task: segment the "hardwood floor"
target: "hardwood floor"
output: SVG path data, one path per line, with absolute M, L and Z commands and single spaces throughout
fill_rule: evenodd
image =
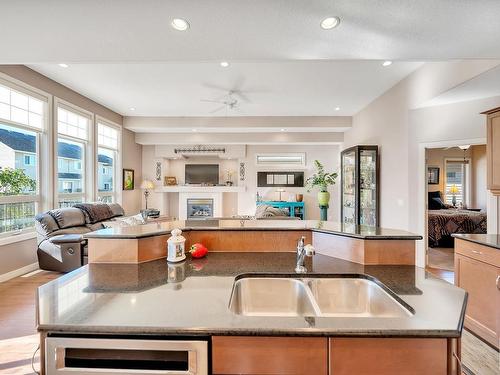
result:
M 39 341 L 35 326 L 35 294 L 37 287 L 59 276 L 59 273 L 43 271 L 37 272 L 35 272 L 16 278 L 0 284 L 0 374 L 33 374 L 31 363 L 32 357 L 38 345 Z M 37 352 L 35 369 L 39 369 Z

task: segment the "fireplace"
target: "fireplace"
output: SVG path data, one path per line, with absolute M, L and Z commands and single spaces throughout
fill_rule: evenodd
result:
M 197 219 L 214 218 L 214 199 L 210 198 L 187 198 L 187 219 Z

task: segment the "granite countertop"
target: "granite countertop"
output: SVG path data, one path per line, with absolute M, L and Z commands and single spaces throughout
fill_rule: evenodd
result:
M 215 219 L 213 220 L 195 220 L 167 221 L 134 226 L 128 226 L 108 228 L 95 231 L 84 235 L 87 238 L 120 238 L 125 239 L 146 237 L 165 234 L 169 234 L 174 228 L 178 228 L 184 231 L 201 230 L 230 230 L 234 231 L 247 230 L 291 230 L 295 231 L 306 230 L 363 239 L 388 240 L 421 240 L 422 236 L 401 230 L 367 226 L 363 225 L 352 225 L 329 221 L 305 220 L 261 220 Z
M 76 333 L 187 335 L 261 335 L 326 336 L 369 336 L 458 337 L 461 333 L 467 296 L 465 291 L 430 275 L 423 269 L 411 266 L 366 266 L 318 254 L 305 262 L 309 273 L 296 277 L 329 276 L 333 274 L 359 274 L 368 275 L 380 281 L 415 312 L 406 317 L 390 318 L 346 317 L 251 317 L 234 314 L 228 307 L 235 277 L 242 274 L 262 273 L 282 275 L 294 273 L 295 253 L 212 253 L 203 259 L 195 260 L 188 259 L 182 263 L 168 264 L 164 259 L 137 265 L 115 264 L 90 264 L 63 276 L 40 287 L 38 291 L 38 329 L 42 331 Z
M 453 237 L 464 240 L 487 246 L 498 249 L 500 250 L 500 235 L 492 234 L 452 234 Z

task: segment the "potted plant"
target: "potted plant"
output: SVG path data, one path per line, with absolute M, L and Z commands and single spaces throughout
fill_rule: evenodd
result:
M 307 191 L 310 192 L 314 188 L 318 187 L 320 191 L 319 191 L 317 196 L 319 205 L 324 207 L 329 205 L 330 195 L 328 191 L 328 186 L 334 185 L 338 176 L 338 173 L 328 173 L 324 171 L 324 167 L 319 160 L 315 160 L 314 165 L 316 169 L 316 173 L 315 173 L 306 180 Z

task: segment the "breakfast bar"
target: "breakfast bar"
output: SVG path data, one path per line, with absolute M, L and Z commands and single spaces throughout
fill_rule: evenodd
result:
M 294 252 L 299 239 L 304 235 L 306 243 L 311 243 L 319 253 L 362 264 L 396 264 L 415 265 L 415 242 L 423 237 L 405 231 L 358 225 L 349 225 L 326 221 L 304 220 L 239 220 L 215 219 L 206 220 L 168 221 L 137 226 L 112 227 L 85 234 L 88 241 L 89 263 L 138 263 L 166 257 L 167 240 L 172 229 L 181 229 L 186 240 L 186 247 L 198 242 L 204 243 L 211 251 L 236 252 Z

